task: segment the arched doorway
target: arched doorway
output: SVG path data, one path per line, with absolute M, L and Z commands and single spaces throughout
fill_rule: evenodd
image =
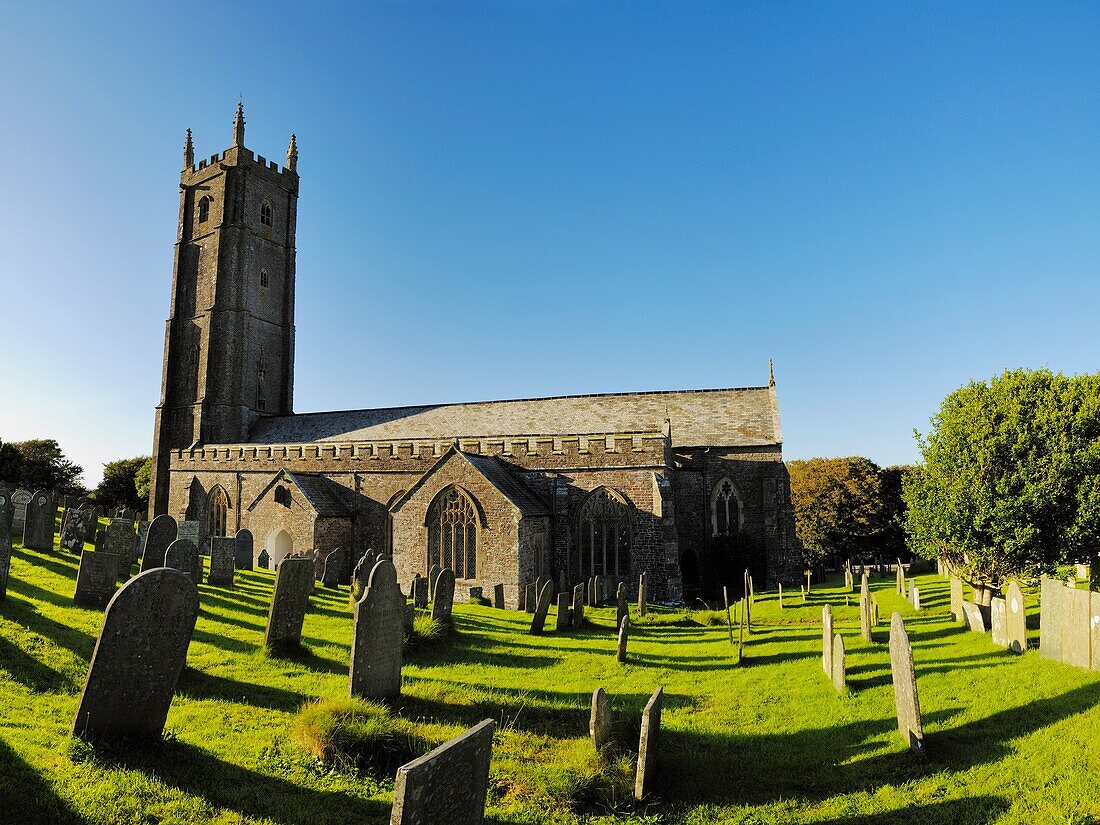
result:
M 265 542 L 265 548 L 269 556 L 271 569 L 274 569 L 276 565 L 280 562 L 293 551 L 293 540 L 289 533 L 285 530 L 280 529 L 279 531 L 269 534 Z

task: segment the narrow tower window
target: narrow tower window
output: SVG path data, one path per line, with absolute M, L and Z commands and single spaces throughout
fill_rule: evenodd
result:
M 263 288 L 267 288 L 269 284 L 269 280 L 268 273 L 266 269 L 262 269 L 260 273 L 260 286 Z
M 269 227 L 273 226 L 273 212 L 271 203 L 265 199 L 261 204 L 260 213 L 261 225 Z
M 209 196 L 204 196 L 199 200 L 198 209 L 198 222 L 203 223 L 207 221 L 209 217 L 209 212 L 211 200 Z

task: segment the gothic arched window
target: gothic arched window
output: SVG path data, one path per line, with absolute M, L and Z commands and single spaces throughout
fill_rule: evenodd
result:
M 261 204 L 260 211 L 260 220 L 262 225 L 268 227 L 273 226 L 273 210 L 271 202 L 265 199 Z
M 259 278 L 260 286 L 263 288 L 267 288 L 269 284 L 269 280 L 268 271 L 265 269 L 261 269 Z
M 229 506 L 228 496 L 223 488 L 218 486 L 211 491 L 208 498 L 207 521 L 207 537 L 226 536 L 227 522 L 227 517 Z
M 428 568 L 437 564 L 444 568 L 449 567 L 454 571 L 456 578 L 476 578 L 477 523 L 477 509 L 471 498 L 458 488 L 450 486 L 440 494 L 430 508 L 428 518 Z
M 740 498 L 735 487 L 729 478 L 724 478 L 715 488 L 712 499 L 712 536 L 728 536 L 736 534 L 739 530 L 741 525 L 741 507 Z
M 595 575 L 625 576 L 630 574 L 631 562 L 630 507 L 622 497 L 608 488 L 600 487 L 591 493 L 581 507 L 578 516 L 578 544 L 581 576 L 586 578 Z
M 208 220 L 211 201 L 210 196 L 204 196 L 199 200 L 198 207 L 198 222 L 203 223 Z

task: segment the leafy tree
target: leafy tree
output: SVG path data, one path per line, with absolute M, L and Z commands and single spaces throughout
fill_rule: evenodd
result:
M 792 502 L 795 509 L 797 535 L 803 547 L 804 561 L 810 565 L 820 564 L 828 557 L 839 559 L 867 553 L 874 547 L 874 540 L 882 531 L 885 510 L 882 495 L 882 485 L 879 467 L 865 457 L 817 458 L 786 463 L 790 477 Z
M 94 493 L 96 503 L 108 507 L 122 507 L 138 510 L 146 509 L 148 503 L 148 486 L 146 482 L 145 495 L 141 496 L 136 482 L 138 475 L 150 459 L 146 456 L 114 460 L 104 465 L 103 478 Z
M 939 557 L 977 590 L 978 602 L 988 604 L 994 588 L 1010 577 L 1050 573 L 1059 561 L 1083 559 L 1100 547 L 1100 374 L 1068 378 L 1044 369 L 1007 371 L 987 382 L 974 382 L 950 394 L 931 421 L 932 429 L 926 436 L 917 435 L 923 461 L 904 481 L 903 494 L 907 507 L 907 530 L 914 550 L 927 558 Z
M 883 468 L 880 473 L 881 486 L 880 490 L 883 506 L 881 529 L 875 541 L 875 550 L 885 558 L 899 557 L 908 558 L 908 553 L 905 529 L 906 517 L 906 507 L 902 492 L 904 478 L 913 468 L 907 464 Z
M 0 442 L 0 479 L 14 483 L 21 483 L 23 468 L 23 460 L 22 455 L 14 444 Z
M 152 460 L 151 456 L 146 458 L 144 462 L 135 475 L 135 487 L 139 498 L 147 504 L 148 502 L 151 484 Z
M 22 470 L 18 479 L 9 479 L 30 490 L 44 489 L 61 493 L 82 495 L 85 491 L 80 482 L 84 469 L 66 458 L 61 450 L 57 441 L 53 439 L 35 439 L 11 444 L 19 453 L 22 460 Z

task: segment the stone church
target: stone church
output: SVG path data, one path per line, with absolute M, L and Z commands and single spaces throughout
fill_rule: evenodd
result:
M 296 141 L 292 134 L 284 166 L 244 148 L 244 111 L 238 105 L 230 148 L 196 163 L 190 131 L 185 142 L 170 314 L 166 324 L 161 401 L 156 408 L 150 512 L 200 522 L 205 538 L 249 529 L 274 564 L 290 553 L 347 549 L 349 562 L 371 548 L 392 555 L 403 582 L 437 564 L 454 568 L 460 592 L 503 584 L 509 607 L 519 606 L 524 586 L 541 575 L 569 585 L 597 574 L 623 580 L 633 592 L 640 572 L 647 571 L 652 599 L 668 602 L 720 596 L 723 583 L 739 592 L 742 570 L 751 567 L 757 581 L 798 580 L 800 568 L 774 378 L 765 386 L 707 390 L 623 393 L 295 414 L 293 396 L 296 208 L 299 184 Z

